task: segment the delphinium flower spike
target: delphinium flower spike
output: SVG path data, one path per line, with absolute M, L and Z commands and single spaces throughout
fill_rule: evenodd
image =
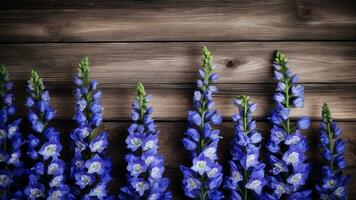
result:
M 65 177 L 64 173 L 65 169 L 65 165 L 64 161 L 60 159 L 60 155 L 62 148 L 59 133 L 54 127 L 50 127 L 49 122 L 55 117 L 55 112 L 50 105 L 50 97 L 48 91 L 46 90 L 42 80 L 36 71 L 32 71 L 30 80 L 28 82 L 28 89 L 29 95 L 26 100 L 26 105 L 28 108 L 28 120 L 31 126 L 31 131 L 28 135 L 27 141 L 28 147 L 27 155 L 31 160 L 31 165 L 29 168 L 29 181 L 27 186 L 25 189 L 25 193 L 28 199 L 34 200 L 45 199 L 49 200 L 56 199 L 67 199 L 69 188 L 65 183 Z
M 226 178 L 224 187 L 229 191 L 229 199 L 239 200 L 256 199 L 261 195 L 263 187 L 265 186 L 267 182 L 264 171 L 265 164 L 259 161 L 260 146 L 262 139 L 261 134 L 256 131 L 256 121 L 253 120 L 251 115 L 256 109 L 256 103 L 252 103 L 247 95 L 239 96 L 234 102 L 240 111 L 237 114 L 233 116 L 233 121 L 235 122 L 234 129 L 235 134 L 233 139 L 231 152 L 232 160 L 229 162 L 230 166 L 230 175 Z
M 108 148 L 108 134 L 100 129 L 103 117 L 102 113 L 101 98 L 102 94 L 100 90 L 97 89 L 97 80 L 89 80 L 89 61 L 87 57 L 84 57 L 81 61 L 78 67 L 78 74 L 75 76 L 74 81 L 77 86 L 75 90 L 76 104 L 76 108 L 74 118 L 78 126 L 72 131 L 71 136 L 74 146 L 74 157 L 72 161 L 70 176 L 72 182 L 71 187 L 71 199 L 96 200 L 110 199 L 114 197 L 107 195 L 107 186 L 111 179 L 111 160 L 105 157 L 107 146 Z
M 152 96 L 146 94 L 143 84 L 139 82 L 136 87 L 137 97 L 133 104 L 133 108 L 131 113 L 131 117 L 134 122 L 128 129 L 128 137 L 126 138 L 126 142 L 129 153 L 124 157 L 127 162 L 127 185 L 121 188 L 121 191 L 118 198 L 124 200 L 129 200 L 133 199 L 137 200 L 141 199 L 154 200 L 167 200 L 172 199 L 171 193 L 167 191 L 169 180 L 163 176 L 164 170 L 164 157 L 158 154 L 158 141 L 159 131 L 156 131 L 156 126 L 152 117 L 153 108 L 148 104 Z
M 307 117 L 301 117 L 295 124 L 291 121 L 289 116 L 292 108 L 300 108 L 304 106 L 304 87 L 298 84 L 297 85 L 298 75 L 293 75 L 290 69 L 289 70 L 287 59 L 285 55 L 277 51 L 274 60 L 274 72 L 275 78 L 279 83 L 273 98 L 276 102 L 276 105 L 269 118 L 272 125 L 271 134 L 267 146 L 269 153 L 269 185 L 271 190 L 269 192 L 271 199 L 282 199 L 286 198 L 291 199 L 310 199 L 311 190 L 305 190 L 304 186 L 309 175 L 311 168 L 310 164 L 307 162 L 305 154 L 308 149 L 307 139 L 301 132 L 310 126 L 310 119 Z
M 23 174 L 24 169 L 22 161 L 20 161 L 21 155 L 21 147 L 23 143 L 22 135 L 19 131 L 20 119 L 13 120 L 12 118 L 15 113 L 14 97 L 11 91 L 13 85 L 10 81 L 8 73 L 6 68 L 2 65 L 0 65 L 0 134 L 0 199 L 8 200 L 13 199 L 18 199 L 23 198 L 23 193 L 20 188 L 18 183 L 21 178 Z
M 218 75 L 215 71 L 215 67 L 212 62 L 212 56 L 209 50 L 205 47 L 203 48 L 202 67 L 199 71 L 200 77 L 197 81 L 197 88 L 194 94 L 193 100 L 194 104 L 194 110 L 188 112 L 188 127 L 183 140 L 183 144 L 187 150 L 191 153 L 192 159 L 192 167 L 181 166 L 180 168 L 183 175 L 183 185 L 186 197 L 203 200 L 212 199 L 210 200 L 223 199 L 223 194 L 219 190 L 222 180 L 222 166 L 218 163 L 217 150 L 219 138 L 219 130 L 214 130 L 212 126 L 219 124 L 223 121 L 221 117 L 214 108 L 214 104 L 212 100 L 212 94 L 217 92 L 217 88 L 211 84 L 216 82 L 218 78 Z
M 322 121 L 320 125 L 320 144 L 322 152 L 322 156 L 324 160 L 326 165 L 323 166 L 321 170 L 321 175 L 318 179 L 318 183 L 316 186 L 316 191 L 317 189 L 319 199 L 347 199 L 347 185 L 350 179 L 349 175 L 345 176 L 342 171 L 346 166 L 346 162 L 344 158 L 345 146 L 345 142 L 341 138 L 341 129 L 333 119 L 331 115 L 331 112 L 327 104 L 325 103 L 322 109 Z

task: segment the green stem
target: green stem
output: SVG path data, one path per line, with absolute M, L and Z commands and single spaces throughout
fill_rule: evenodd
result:
M 246 135 L 248 134 L 248 130 L 247 126 L 248 126 L 247 120 L 248 106 L 248 101 L 245 99 L 243 99 L 244 103 L 244 108 L 243 123 L 244 131 Z M 246 169 L 244 169 L 244 185 L 246 185 L 248 181 L 248 174 Z M 243 195 L 243 199 L 246 200 L 248 199 L 248 191 L 246 187 L 242 187 L 244 188 L 243 190 L 244 194 Z M 246 162 L 245 165 L 247 164 Z M 247 160 L 246 161 L 247 163 Z
M 331 154 L 330 165 L 330 167 L 332 171 L 334 170 L 333 163 L 333 156 L 334 142 L 332 136 L 332 134 L 330 126 L 330 122 L 327 123 L 327 127 L 329 142 L 329 147 Z

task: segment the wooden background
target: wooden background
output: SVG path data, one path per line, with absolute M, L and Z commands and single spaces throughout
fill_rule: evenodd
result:
M 101 84 L 105 117 L 103 127 L 110 135 L 111 144 L 109 153 L 113 160 L 113 175 L 115 179 L 110 187 L 113 194 L 117 194 L 124 182 L 125 164 L 123 160 L 125 131 L 129 124 L 130 109 L 134 96 L 135 82 L 142 81 L 146 86 L 147 92 L 153 94 L 154 116 L 161 131 L 160 144 L 160 151 L 166 158 L 166 174 L 171 180 L 170 188 L 173 192 L 176 199 L 184 199 L 180 184 L 179 164 L 188 162 L 188 156 L 180 141 L 185 130 L 187 112 L 192 106 L 192 93 L 200 62 L 201 47 L 205 44 L 213 53 L 215 62 L 220 65 L 218 72 L 222 75 L 218 86 L 221 91 L 215 97 L 217 107 L 225 121 L 221 127 L 223 138 L 220 145 L 221 162 L 226 162 L 229 157 L 229 141 L 233 136 L 230 116 L 236 111 L 231 103 L 235 96 L 243 94 L 250 95 L 259 105 L 255 116 L 258 120 L 258 127 L 267 137 L 269 128 L 266 118 L 271 108 L 271 98 L 275 85 L 272 75 L 271 61 L 274 50 L 279 49 L 288 55 L 293 72 L 299 73 L 306 90 L 304 109 L 293 111 L 292 116 L 308 115 L 314 120 L 312 129 L 307 133 L 311 141 L 311 159 L 317 167 L 321 158 L 317 154 L 318 125 L 322 102 L 328 102 L 336 119 L 344 130 L 343 138 L 348 142 L 346 155 L 349 166 L 346 171 L 353 176 L 350 188 L 356 188 L 356 78 L 356 3 L 352 0 L 325 1 L 309 0 L 297 0 L 293 1 L 279 0 L 262 1 L 252 0 L 231 0 L 179 1 L 167 0 L 145 1 L 122 1 L 118 2 L 107 0 L 66 1 L 42 0 L 37 1 L 15 0 L 0 2 L 0 62 L 8 67 L 15 85 L 19 115 L 24 116 L 23 104 L 25 87 L 31 68 L 37 69 L 48 87 L 52 96 L 52 105 L 59 111 L 54 125 L 60 129 L 65 142 L 65 146 L 69 147 L 68 137 L 73 126 L 72 121 L 74 100 L 72 94 L 73 86 L 72 79 L 81 56 L 88 55 L 92 66 L 91 77 L 97 79 Z M 349 190 L 350 197 L 356 197 L 356 190 Z M 65 157 L 70 157 L 70 151 L 66 148 Z

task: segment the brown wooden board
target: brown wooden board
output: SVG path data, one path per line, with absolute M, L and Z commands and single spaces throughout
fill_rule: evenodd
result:
M 248 40 L 356 40 L 356 4 L 352 1 L 317 1 L 309 0 L 287 1 L 283 0 L 263 1 L 201 1 L 154 1 L 154 3 L 143 1 L 134 2 L 126 1 L 119 3 L 111 1 L 104 3 L 98 1 L 88 2 L 51 1 L 25 2 L 27 1 L 1 3 L 0 18 L 0 42 L 12 42 L 83 41 L 225 41 Z M 37 8 L 41 10 L 31 10 Z
M 285 53 L 289 59 L 292 71 L 300 75 L 300 81 L 304 83 L 356 83 L 356 42 L 233 42 L 179 43 L 173 42 L 169 43 L 100 43 L 90 44 L 86 43 L 44 44 L 2 44 L 0 50 L 0 62 L 8 67 L 12 79 L 23 84 L 28 77 L 32 68 L 37 69 L 48 85 L 55 87 L 73 87 L 72 79 L 80 60 L 83 56 L 89 56 L 91 66 L 91 77 L 96 79 L 107 87 L 114 87 L 118 84 L 127 83 L 135 83 L 139 81 L 146 83 L 194 83 L 198 75 L 197 71 L 200 65 L 201 55 L 201 48 L 205 45 L 211 50 L 214 56 L 214 61 L 218 66 L 220 77 L 219 83 L 270 83 L 274 82 L 271 62 L 274 51 L 278 49 Z

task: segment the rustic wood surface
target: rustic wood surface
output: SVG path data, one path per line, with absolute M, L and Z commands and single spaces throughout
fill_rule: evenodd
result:
M 349 165 L 346 171 L 353 176 L 351 180 L 349 193 L 350 199 L 356 198 L 356 167 L 356 5 L 354 0 L 298 0 L 294 1 L 276 0 L 265 1 L 251 0 L 129 0 L 124 1 L 104 0 L 70 1 L 59 0 L 8 0 L 0 2 L 0 64 L 6 65 L 15 84 L 16 102 L 19 116 L 25 117 L 24 101 L 26 81 L 32 68 L 38 70 L 51 94 L 52 104 L 58 112 L 53 125 L 61 130 L 65 147 L 64 158 L 71 158 L 69 133 L 74 126 L 72 120 L 74 100 L 72 93 L 73 87 L 72 79 L 79 61 L 84 56 L 89 56 L 91 64 L 91 78 L 97 79 L 103 92 L 103 102 L 105 118 L 102 128 L 110 134 L 110 146 L 108 153 L 113 159 L 113 172 L 114 180 L 110 187 L 111 194 L 117 194 L 125 179 L 125 164 L 124 160 L 126 129 L 130 122 L 129 115 L 134 95 L 135 82 L 140 81 L 145 83 L 148 93 L 153 95 L 154 116 L 161 131 L 160 138 L 160 151 L 166 158 L 166 174 L 171 180 L 170 188 L 173 192 L 175 199 L 184 199 L 180 183 L 181 175 L 178 168 L 180 164 L 189 164 L 189 156 L 180 142 L 185 130 L 187 112 L 192 106 L 192 94 L 200 62 L 201 47 L 205 45 L 212 51 L 221 77 L 218 86 L 220 92 L 215 96 L 216 106 L 224 118 L 224 123 L 220 127 L 223 137 L 219 147 L 220 162 L 225 164 L 229 156 L 229 142 L 233 136 L 231 116 L 236 111 L 231 102 L 236 95 L 246 94 L 259 104 L 254 116 L 258 121 L 258 128 L 267 138 L 270 128 L 266 119 L 273 104 L 271 99 L 275 85 L 273 78 L 271 63 L 273 52 L 278 49 L 284 52 L 288 56 L 293 72 L 300 74 L 300 81 L 305 87 L 305 108 L 292 111 L 293 120 L 302 115 L 312 116 L 313 124 L 312 128 L 306 132 L 310 142 L 310 159 L 317 170 L 322 162 L 318 153 L 318 127 L 322 102 L 328 102 L 336 119 L 344 131 L 343 137 L 347 143 L 347 151 L 345 155 Z M 317 177 L 317 171 L 313 171 L 313 177 Z
M 351 1 L 322 1 L 307 0 L 287 1 L 283 0 L 263 1 L 251 1 L 247 0 L 237 1 L 168 1 L 140 2 L 124 1 L 116 5 L 110 1 L 101 6 L 99 1 L 94 2 L 97 6 L 82 2 L 77 4 L 76 8 L 71 8 L 70 2 L 58 3 L 62 9 L 57 9 L 57 0 L 49 3 L 42 1 L 21 6 L 21 3 L 12 3 L 4 2 L 0 14 L 0 41 L 26 42 L 37 41 L 163 41 L 199 41 L 203 40 L 216 41 L 247 40 L 294 40 L 347 39 L 351 40 L 355 39 L 356 27 L 356 5 Z M 31 8 L 42 7 L 39 11 Z
M 0 49 L 0 60 L 4 65 L 8 66 L 14 81 L 26 81 L 31 68 L 37 69 L 49 86 L 73 86 L 72 78 L 81 57 L 85 55 L 89 56 L 92 65 L 91 76 L 107 87 L 124 83 L 136 83 L 138 79 L 145 83 L 194 83 L 201 58 L 201 47 L 206 44 L 214 54 L 214 60 L 219 67 L 218 71 L 221 77 L 219 83 L 273 83 L 271 63 L 274 50 L 279 49 L 287 54 L 292 68 L 294 72 L 300 74 L 301 82 L 306 83 L 356 83 L 356 42 L 206 42 L 202 43 L 196 42 L 174 42 L 164 43 L 150 42 L 148 43 L 63 43 L 29 44 L 3 44 Z

